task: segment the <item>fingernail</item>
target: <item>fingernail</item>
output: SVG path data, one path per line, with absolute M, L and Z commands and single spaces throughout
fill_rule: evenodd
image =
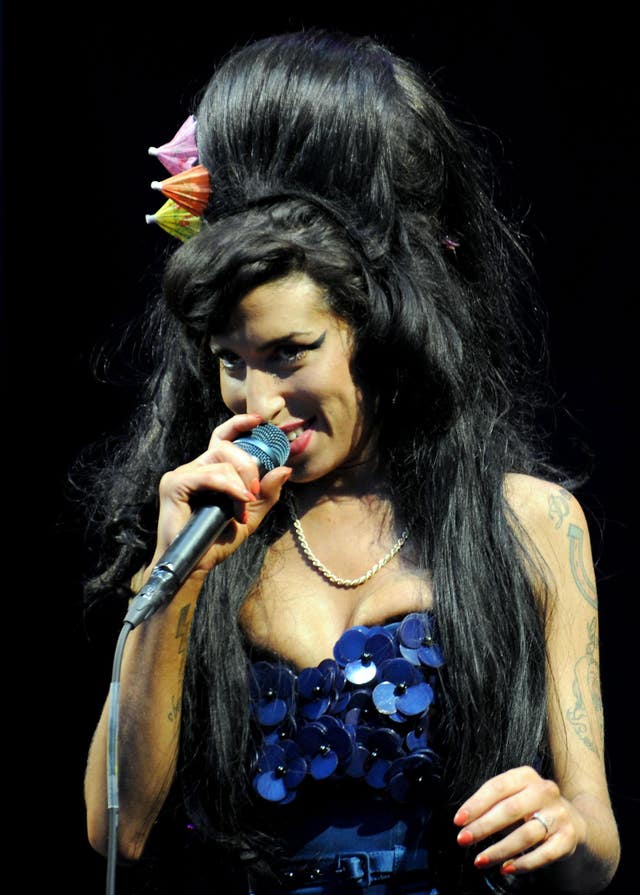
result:
M 251 502 L 255 501 L 256 497 L 256 495 L 252 492 L 254 491 L 249 491 L 245 489 L 244 494 L 244 499 L 247 501 Z
M 514 874 L 517 870 L 516 866 L 513 862 L 509 861 L 503 864 L 500 870 L 500 872 L 504 875 Z
M 466 846 L 470 845 L 473 841 L 473 834 L 468 830 L 462 830 L 457 837 L 457 842 L 462 846 Z
M 469 811 L 465 809 L 460 809 L 454 817 L 453 821 L 455 825 L 463 826 L 468 821 L 469 817 Z
M 490 863 L 490 859 L 485 855 L 480 853 L 474 860 L 474 865 L 479 868 L 486 867 Z
M 260 480 L 256 477 L 250 484 L 250 489 L 252 493 L 256 496 L 260 494 Z
M 248 512 L 245 508 L 243 511 L 241 520 L 242 524 L 247 524 L 249 520 L 249 517 Z

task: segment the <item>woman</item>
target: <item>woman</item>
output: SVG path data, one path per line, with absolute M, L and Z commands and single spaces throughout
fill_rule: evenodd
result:
M 619 845 L 605 780 L 598 682 L 596 601 L 586 522 L 576 499 L 563 489 L 533 436 L 535 419 L 526 362 L 529 320 L 519 288 L 527 270 L 523 252 L 489 199 L 481 163 L 416 69 L 368 39 L 313 32 L 270 38 L 233 53 L 216 71 L 196 110 L 197 160 L 211 176 L 212 189 L 200 229 L 168 260 L 163 297 L 150 319 L 157 366 L 127 449 L 115 460 L 112 477 L 100 476 L 110 549 L 90 591 L 125 594 L 140 586 L 187 519 L 201 492 L 220 492 L 234 499 L 235 519 L 198 564 L 176 596 L 129 636 L 122 668 L 120 751 L 120 854 L 133 861 L 152 849 L 160 818 L 185 816 L 184 871 L 232 892 L 456 893 L 539 886 L 541 891 L 600 892 L 616 872 Z M 106 706 L 89 754 L 86 789 L 90 841 L 106 850 Z M 254 460 L 233 441 L 265 422 L 279 427 L 291 442 L 288 461 L 260 478 Z

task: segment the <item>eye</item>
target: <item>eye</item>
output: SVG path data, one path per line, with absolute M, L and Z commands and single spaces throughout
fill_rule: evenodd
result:
M 213 351 L 214 359 L 218 361 L 223 368 L 230 370 L 236 370 L 242 367 L 244 363 L 240 357 L 232 352 L 221 349 Z
M 320 348 L 324 343 L 326 336 L 326 330 L 317 339 L 310 343 L 290 342 L 283 342 L 276 346 L 273 351 L 273 358 L 277 361 L 287 364 L 294 364 L 302 360 L 307 354 Z
M 309 346 L 305 346 L 293 344 L 286 344 L 278 347 L 274 353 L 276 360 L 280 360 L 286 363 L 293 363 L 302 359 L 309 349 Z

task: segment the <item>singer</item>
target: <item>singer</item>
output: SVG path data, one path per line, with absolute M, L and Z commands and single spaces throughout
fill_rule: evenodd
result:
M 148 312 L 156 369 L 127 444 L 95 478 L 105 519 L 103 561 L 89 587 L 89 600 L 130 598 L 142 587 L 205 494 L 223 496 L 231 506 L 228 525 L 207 546 L 175 594 L 131 632 L 123 657 L 119 754 L 120 858 L 155 876 L 153 892 L 289 895 L 456 895 L 519 891 L 595 893 L 605 890 L 618 865 L 619 841 L 606 783 L 599 684 L 597 602 L 587 523 L 568 476 L 550 462 L 536 413 L 542 396 L 538 323 L 522 239 L 491 201 L 488 163 L 477 135 L 453 121 L 430 78 L 371 39 L 311 31 L 264 39 L 234 52 L 219 65 L 175 139 L 152 151 L 174 171 L 160 185 L 172 206 L 150 218 L 182 238 L 166 263 L 162 297 Z M 107 849 L 106 706 L 91 745 L 85 778 L 89 840 L 102 853 Z M 265 474 L 236 440 L 266 423 L 285 433 L 289 457 Z

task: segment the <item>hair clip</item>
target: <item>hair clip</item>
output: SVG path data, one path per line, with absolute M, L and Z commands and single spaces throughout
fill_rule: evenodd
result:
M 151 188 L 162 192 L 167 198 L 167 202 L 153 215 L 145 215 L 146 223 L 156 223 L 171 235 L 184 242 L 198 232 L 202 225 L 202 216 L 210 195 L 210 176 L 206 168 L 198 163 L 195 136 L 196 119 L 191 115 L 183 124 L 172 140 L 158 148 L 150 147 L 148 152 L 159 159 L 172 176 L 162 181 L 152 181 Z
M 149 147 L 148 153 L 158 158 L 168 171 L 173 175 L 194 166 L 197 162 L 196 129 L 196 118 L 191 114 L 181 126 L 173 138 L 168 142 L 159 147 Z
M 444 236 L 441 241 L 444 248 L 455 253 L 456 249 L 460 247 L 460 242 L 453 239 L 448 236 Z
M 210 192 L 210 182 L 209 173 L 203 165 L 198 164 L 163 181 L 155 181 L 151 182 L 151 188 L 161 191 L 166 197 L 172 199 L 179 205 L 197 216 L 202 214 L 207 204 Z
M 162 207 L 153 214 L 145 215 L 146 222 L 157 224 L 168 233 L 184 242 L 199 232 L 202 226 L 202 217 L 195 215 L 169 198 Z

